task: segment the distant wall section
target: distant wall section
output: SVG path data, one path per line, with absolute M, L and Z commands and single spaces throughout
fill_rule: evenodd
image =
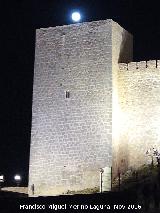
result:
M 118 166 L 122 172 L 123 171 L 130 167 L 135 168 L 145 163 L 147 163 L 148 159 L 146 155 L 147 150 L 152 147 L 160 148 L 160 61 L 151 61 L 132 62 L 127 64 L 123 63 L 119 64 L 118 78 L 118 82 L 119 110 L 119 137 L 118 160 Z

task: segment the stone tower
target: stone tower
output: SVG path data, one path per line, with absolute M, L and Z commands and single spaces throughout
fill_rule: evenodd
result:
M 117 78 L 118 62 L 130 62 L 132 59 L 132 36 L 125 30 L 112 20 L 103 20 L 84 23 L 40 29 L 36 30 L 36 39 L 35 62 L 33 94 L 32 123 L 29 175 L 29 195 L 32 196 L 31 189 L 31 185 L 34 184 L 35 192 L 35 196 L 44 195 L 53 195 L 64 194 L 70 191 L 76 191 L 99 186 L 99 169 L 105 167 L 111 167 L 114 161 L 112 161 L 113 149 L 116 154 L 116 131 L 114 127 L 116 120 L 112 114 L 116 111 L 118 107 Z

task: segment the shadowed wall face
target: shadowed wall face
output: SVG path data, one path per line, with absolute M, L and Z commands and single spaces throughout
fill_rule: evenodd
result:
M 72 190 L 76 191 L 99 186 L 99 169 L 107 166 L 111 166 L 112 162 L 112 64 L 112 20 L 78 24 L 53 28 L 41 29 L 37 30 L 36 39 L 35 68 L 33 93 L 32 130 L 30 159 L 29 182 L 29 189 L 33 183 L 35 186 L 35 195 L 53 195 L 65 193 Z
M 116 175 L 117 177 L 118 170 L 120 166 L 126 168 L 128 163 L 128 153 L 127 148 L 128 144 L 126 139 L 122 140 L 120 140 L 121 128 L 121 120 L 120 113 L 121 109 L 120 98 L 121 98 L 119 90 L 119 80 L 118 76 L 119 70 L 118 62 L 125 63 L 131 62 L 133 58 L 133 36 L 119 25 L 115 22 L 113 22 L 112 25 L 112 89 L 112 141 L 112 175 L 113 179 Z

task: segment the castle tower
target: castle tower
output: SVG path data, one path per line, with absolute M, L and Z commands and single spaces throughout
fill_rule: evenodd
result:
M 116 120 L 112 113 L 117 110 L 118 105 L 117 84 L 117 78 L 118 62 L 128 62 L 132 60 L 132 36 L 125 30 L 112 20 L 103 20 L 91 22 L 75 24 L 66 26 L 53 27 L 44 29 L 37 29 L 36 34 L 35 67 L 34 74 L 32 122 L 29 174 L 29 195 L 32 196 L 31 187 L 34 183 L 35 192 L 35 196 L 44 195 L 53 195 L 64 194 L 70 191 L 76 191 L 83 190 L 87 188 L 91 189 L 99 186 L 99 172 L 100 168 L 112 166 L 112 150 L 116 151 L 115 138 L 113 137 L 114 127 Z

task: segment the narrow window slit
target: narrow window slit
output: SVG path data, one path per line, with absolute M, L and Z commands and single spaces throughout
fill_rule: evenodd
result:
M 66 98 L 70 98 L 70 92 L 68 91 L 66 91 Z

